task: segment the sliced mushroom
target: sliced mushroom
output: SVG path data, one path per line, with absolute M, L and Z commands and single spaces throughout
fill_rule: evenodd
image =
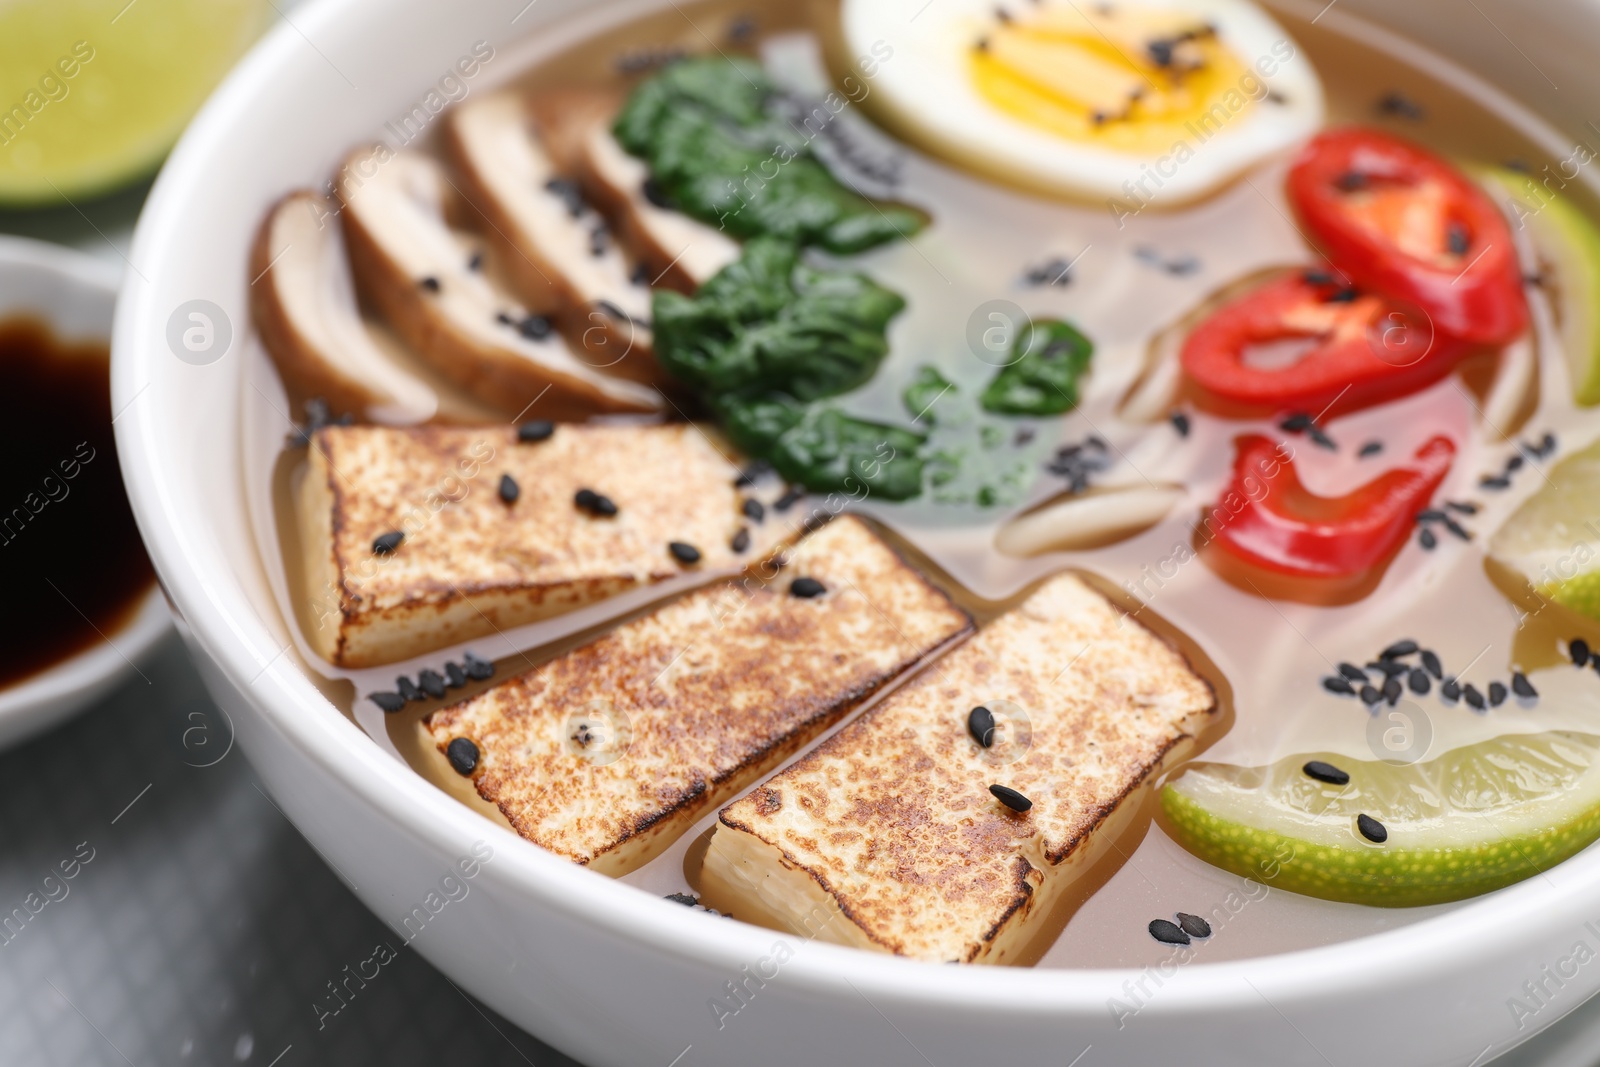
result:
M 724 267 L 738 259 L 741 245 L 719 230 L 651 200 L 646 188 L 650 175 L 647 164 L 627 153 L 612 135 L 611 124 L 620 103 L 611 94 L 566 92 L 537 99 L 533 105 L 556 158 L 569 157 L 589 196 L 613 222 L 634 259 L 647 266 L 651 283 L 689 293 Z
M 483 227 L 512 286 L 529 303 L 554 315 L 572 344 L 585 347 L 588 361 L 614 374 L 654 384 L 666 384 L 654 357 L 649 321 L 651 306 L 649 286 L 634 271 L 612 237 L 606 219 L 584 202 L 577 181 L 562 175 L 534 132 L 532 117 L 521 94 L 501 93 L 475 99 L 453 110 L 446 134 L 447 148 L 461 178 L 467 203 L 488 224 Z
M 1100 547 L 1142 532 L 1164 519 L 1186 494 L 1181 487 L 1144 485 L 1137 487 L 1108 489 L 1060 498 L 1008 522 L 996 533 L 995 546 L 1000 552 L 1016 557 L 1031 557 L 1047 552 Z
M 391 425 L 407 425 L 433 420 L 462 423 L 492 422 L 496 411 L 457 391 L 363 319 L 356 300 L 335 205 L 313 191 L 293 191 L 276 204 L 263 221 L 253 245 L 251 303 L 256 328 L 285 385 L 293 410 L 298 411 L 308 399 L 323 398 L 335 413 L 352 413 L 362 420 Z
M 439 163 L 413 152 L 393 152 L 382 146 L 356 153 L 340 171 L 339 188 L 352 268 L 359 291 L 388 318 L 402 338 L 443 374 L 499 410 L 518 414 L 537 400 L 540 413 L 572 419 L 598 413 L 658 412 L 664 403 L 655 389 L 605 373 L 574 352 L 548 323 L 502 289 L 482 269 L 477 239 L 450 228 L 445 218 L 453 190 Z

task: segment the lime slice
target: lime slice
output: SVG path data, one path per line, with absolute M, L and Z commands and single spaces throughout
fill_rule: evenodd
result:
M 214 85 L 263 28 L 270 5 L 261 0 L 0 0 L 0 204 L 15 206 L 44 203 L 103 192 L 154 169 Z
M 1171 831 L 1187 849 L 1213 865 L 1272 886 L 1322 898 L 1379 906 L 1414 906 L 1461 899 L 1506 886 L 1549 868 L 1600 837 L 1600 737 L 1562 731 L 1504 737 L 1452 750 L 1428 762 L 1406 765 L 1317 754 L 1295 756 L 1263 768 L 1194 764 L 1161 789 L 1161 803 Z M 1318 759 L 1350 775 L 1348 784 L 1334 785 L 1312 777 L 1302 768 Z M 1376 820 L 1388 834 L 1385 842 L 1375 844 L 1357 826 L 1362 814 Z
M 1501 191 L 1513 231 L 1526 229 L 1539 259 L 1546 286 L 1553 294 L 1554 308 L 1568 362 L 1574 402 L 1585 407 L 1600 403 L 1600 228 L 1566 195 L 1555 193 L 1529 176 L 1502 169 L 1485 169 L 1480 172 L 1493 188 Z
M 1600 524 L 1595 517 L 1595 502 L 1600 499 L 1600 441 L 1567 457 L 1549 471 L 1546 484 L 1520 506 L 1494 534 L 1489 543 L 1489 556 L 1521 574 L 1538 593 L 1583 615 L 1600 620 Z

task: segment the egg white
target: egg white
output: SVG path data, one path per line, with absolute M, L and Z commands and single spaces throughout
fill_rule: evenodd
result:
M 1257 164 L 1313 135 L 1324 121 L 1323 87 L 1307 57 L 1282 26 L 1248 0 L 1112 0 L 1116 8 L 1178 13 L 1214 25 L 1220 40 L 1261 86 L 1277 95 L 1277 102 L 1252 97 L 1250 83 L 1236 87 L 1247 105 L 1204 127 L 1186 123 L 1181 136 L 1157 153 L 1132 153 L 1072 140 L 1015 118 L 982 96 L 969 68 L 973 43 L 995 24 L 996 0 L 841 0 L 842 41 L 852 54 L 888 55 L 875 71 L 867 105 L 894 132 L 956 163 L 1011 184 L 1073 199 L 1104 200 L 1119 219 L 1142 210 L 1180 205 L 1210 193 Z M 1025 21 L 1036 0 L 1007 0 L 1000 5 Z M 1037 0 L 1040 4 L 1073 7 L 1080 0 Z

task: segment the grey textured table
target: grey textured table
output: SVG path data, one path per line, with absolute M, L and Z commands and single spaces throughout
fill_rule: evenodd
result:
M 393 935 L 352 896 L 261 790 L 245 758 L 235 749 L 209 767 L 227 732 L 175 638 L 121 691 L 68 725 L 0 757 L 0 918 L 24 906 L 31 892 L 38 911 L 0 943 L 0 1067 L 145 1067 L 160 1064 L 252 1064 L 269 1067 L 466 1064 L 559 1066 L 573 1064 L 467 996 L 418 956 L 406 951 L 321 1028 L 314 1002 L 326 995 L 326 984 Z M 56 241 L 124 263 L 131 227 L 146 190 L 142 186 L 93 203 L 43 212 L 0 216 L 0 231 Z M 1600 1062 L 1600 1005 L 1590 1004 L 1497 1063 L 1497 1067 L 1593 1067 Z M 75 878 L 46 885 L 45 876 L 76 859 Z

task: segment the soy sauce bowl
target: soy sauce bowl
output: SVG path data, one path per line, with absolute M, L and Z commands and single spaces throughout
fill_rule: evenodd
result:
M 114 626 L 91 618 L 91 625 L 102 631 L 95 643 L 0 688 L 0 748 L 7 747 L 60 722 L 129 679 L 138 679 L 138 663 L 171 628 L 171 617 L 158 585 L 154 581 Z M 68 346 L 90 345 L 107 347 L 105 372 L 109 375 L 109 341 L 120 276 L 115 266 L 61 247 L 27 239 L 0 237 L 0 322 L 31 318 L 48 328 L 58 342 Z M 20 502 L 6 501 L 7 509 Z

